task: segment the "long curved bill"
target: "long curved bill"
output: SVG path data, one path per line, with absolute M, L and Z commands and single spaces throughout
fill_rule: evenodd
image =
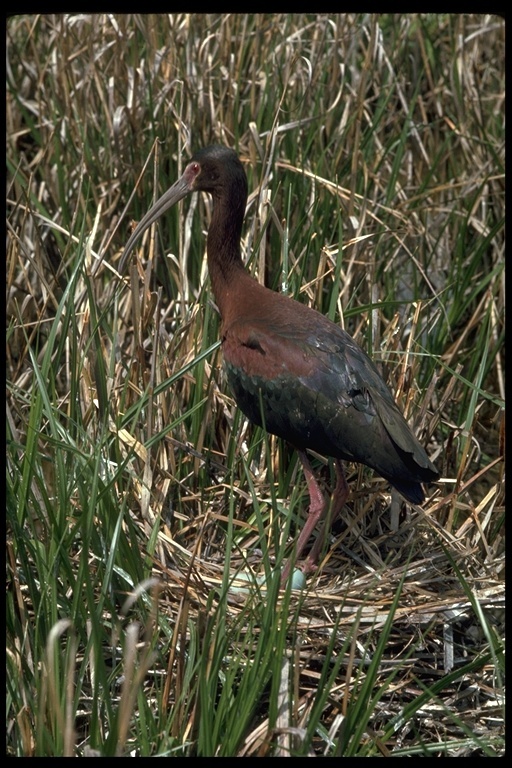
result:
M 182 199 L 188 194 L 193 191 L 193 186 L 196 176 L 196 174 L 190 172 L 190 166 L 189 165 L 183 174 L 157 201 L 144 216 L 131 235 L 124 249 L 119 265 L 119 271 L 122 275 L 126 267 L 131 252 L 137 241 L 149 226 L 162 216 L 162 214 Z

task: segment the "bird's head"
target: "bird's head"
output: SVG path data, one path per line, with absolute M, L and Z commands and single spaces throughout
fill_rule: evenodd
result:
M 196 191 L 210 192 L 214 198 L 226 195 L 233 185 L 237 186 L 244 205 L 247 195 L 247 181 L 244 169 L 235 151 L 229 148 L 219 145 L 212 145 L 196 152 L 187 165 L 181 177 L 162 195 L 141 220 L 127 242 L 119 266 L 119 270 L 122 274 L 126 267 L 129 256 L 134 246 L 142 234 L 169 209 L 189 194 Z

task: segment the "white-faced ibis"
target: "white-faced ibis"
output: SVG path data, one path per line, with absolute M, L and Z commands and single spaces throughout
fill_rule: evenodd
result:
M 421 484 L 438 479 L 438 472 L 411 430 L 373 363 L 347 332 L 315 310 L 259 284 L 244 268 L 241 257 L 240 240 L 247 199 L 247 177 L 237 154 L 224 146 L 210 146 L 199 151 L 192 157 L 180 179 L 165 192 L 140 222 L 127 242 L 120 264 L 120 272 L 124 270 L 130 253 L 141 234 L 166 211 L 189 193 L 200 191 L 211 193 L 213 200 L 212 216 L 207 236 L 207 259 L 213 292 L 221 317 L 222 350 L 229 384 L 237 404 L 249 420 L 291 443 L 297 450 L 303 466 L 310 497 L 309 514 L 297 542 L 296 557 L 300 556 L 315 526 L 324 515 L 327 506 L 305 451 L 310 450 L 335 459 L 337 482 L 332 498 L 332 520 L 338 515 L 349 494 L 340 459 L 359 462 L 374 469 L 412 503 L 420 503 L 425 499 Z M 319 536 L 303 566 L 304 573 L 315 567 L 323 537 Z M 283 571 L 283 581 L 288 577 L 290 561 Z

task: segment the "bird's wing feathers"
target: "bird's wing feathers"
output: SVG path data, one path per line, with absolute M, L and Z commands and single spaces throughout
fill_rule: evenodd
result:
M 374 363 L 346 332 L 334 325 L 329 324 L 323 331 L 322 336 L 314 332 L 307 341 L 310 351 L 317 350 L 318 367 L 314 375 L 316 386 L 322 386 L 325 392 L 331 391 L 331 398 L 346 406 L 347 404 L 370 415 L 377 415 L 394 443 L 403 451 L 413 455 L 414 459 L 421 467 L 428 468 L 432 466 L 427 454 L 415 438 L 389 390 L 380 375 Z M 339 388 L 337 392 L 333 391 L 338 384 Z M 331 382 L 330 387 L 326 386 L 327 381 Z
M 319 393 L 337 408 L 333 410 L 342 425 L 352 428 L 358 424 L 373 426 L 376 435 L 385 432 L 400 450 L 410 455 L 420 467 L 428 468 L 432 466 L 426 453 L 415 438 L 373 362 L 347 333 L 319 313 L 309 310 L 301 327 L 291 326 L 280 318 L 269 318 L 238 321 L 225 332 L 223 350 L 227 364 L 244 371 L 246 375 L 268 381 L 281 379 L 297 382 L 314 396 Z M 354 412 L 359 412 L 359 418 L 354 419 Z

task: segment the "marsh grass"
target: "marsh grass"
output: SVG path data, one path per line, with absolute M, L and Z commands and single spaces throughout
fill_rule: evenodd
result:
M 7 23 L 7 396 L 7 723 L 7 752 L 11 755 L 224 755 L 482 756 L 503 754 L 504 668 L 504 21 L 488 15 L 81 15 L 12 17 Z M 420 508 L 408 506 L 365 467 L 346 465 L 352 494 L 325 547 L 320 566 L 303 591 L 279 590 L 279 571 L 308 507 L 305 484 L 292 449 L 242 419 L 224 382 L 218 338 L 218 318 L 209 287 L 204 238 L 211 211 L 209 199 L 192 197 L 166 215 L 138 247 L 128 278 L 115 271 L 132 224 L 180 173 L 193 149 L 215 141 L 237 148 L 247 171 L 250 191 L 242 245 L 247 267 L 260 281 L 330 315 L 371 352 L 408 419 L 443 475 Z M 334 470 L 323 457 L 313 457 L 327 492 Z M 237 574 L 251 568 L 255 582 L 236 582 Z

